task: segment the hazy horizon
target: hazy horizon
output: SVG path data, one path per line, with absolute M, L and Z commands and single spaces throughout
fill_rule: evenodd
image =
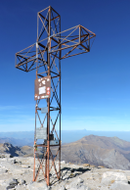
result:
M 76 141 L 80 139 L 85 136 L 92 135 L 102 136 L 111 137 L 115 137 L 115 136 L 123 140 L 128 141 L 130 142 L 130 131 L 100 131 L 84 130 L 62 130 L 61 135 L 62 139 L 61 137 L 62 143 L 68 143 Z M 14 132 L 0 132 L 0 138 L 8 138 L 23 139 L 27 139 L 33 142 L 34 140 L 34 131 L 16 131 Z

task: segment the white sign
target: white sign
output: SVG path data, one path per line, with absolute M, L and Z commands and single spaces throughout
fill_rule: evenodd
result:
M 46 93 L 46 86 L 42 86 L 44 87 L 40 87 L 39 90 L 39 95 Z

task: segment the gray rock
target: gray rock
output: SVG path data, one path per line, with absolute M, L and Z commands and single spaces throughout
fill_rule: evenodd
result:
M 0 174 L 3 174 L 8 172 L 8 170 L 3 168 L 0 168 Z
M 85 181 L 81 178 L 79 176 L 77 181 L 78 185 L 79 183 L 83 183 Z
M 16 164 L 17 163 L 16 159 L 15 159 L 11 160 L 12 165 L 13 164 Z
M 90 190 L 92 189 L 84 185 L 79 188 L 77 189 L 80 190 Z
M 78 188 L 79 187 L 75 188 L 71 188 L 68 190 L 90 190 L 92 189 L 84 185 L 82 186 Z
M 106 172 L 104 173 L 103 174 L 101 184 L 104 185 L 110 185 L 116 181 L 122 181 L 127 183 L 128 182 L 125 174 L 120 172 Z
M 18 183 L 21 185 L 25 184 L 26 182 L 26 181 L 22 179 L 18 179 Z
M 78 179 L 74 180 L 69 184 L 68 184 L 64 187 L 67 189 L 71 189 L 69 188 L 73 189 L 73 188 L 77 189 L 82 188 L 80 187 L 84 185 L 83 184 L 84 180 L 82 178 L 78 177 Z
M 0 158 L 11 158 L 12 157 L 11 154 L 9 154 L 3 153 L 5 154 L 1 153 L 0 156 Z
M 17 190 L 27 190 L 25 183 L 24 185 L 19 185 L 14 188 Z
M 71 190 L 90 190 L 92 189 L 88 187 L 83 185 L 84 186 L 82 186 L 79 188 L 72 188 L 74 187 L 68 189 Z
M 65 190 L 67 189 L 63 186 L 61 187 L 59 187 L 58 190 Z
M 10 189 L 15 187 L 18 183 L 17 179 L 11 179 L 9 182 L 8 187 L 7 185 L 6 189 Z
M 95 190 L 110 190 L 109 185 L 108 187 L 102 186 L 99 188 Z M 115 188 L 115 190 L 116 190 L 116 189 Z
M 10 180 L 9 185 L 16 184 L 18 184 L 18 180 L 13 178 L 13 179 Z
M 43 183 L 31 182 L 28 186 L 27 184 L 27 189 L 30 190 L 44 190 L 42 189 L 46 190 L 50 190 L 51 188 L 52 187 L 48 187 L 46 184 L 46 183 L 41 182 Z
M 61 164 L 65 164 L 65 163 L 64 159 L 62 162 L 61 160 Z
M 110 189 L 113 190 L 130 190 L 130 185 L 120 181 L 121 182 L 117 182 L 117 181 L 111 185 Z

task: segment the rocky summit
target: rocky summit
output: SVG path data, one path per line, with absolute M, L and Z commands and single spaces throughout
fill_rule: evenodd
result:
M 10 189 L 15 190 L 75 190 L 130 190 L 130 143 L 122 140 L 116 137 L 108 138 L 110 137 L 102 137 L 91 135 L 83 138 L 75 142 L 67 144 L 62 145 L 62 151 L 61 174 L 61 179 L 58 181 L 53 167 L 51 170 L 50 175 L 50 185 L 48 188 L 41 170 L 36 182 L 32 182 L 33 176 L 33 148 L 28 146 L 19 147 L 17 146 L 13 146 L 9 143 L 0 144 L 0 190 L 6 190 Z M 39 161 L 36 164 L 37 169 L 39 166 Z M 56 168 L 59 165 L 56 160 Z M 44 168 L 44 162 L 43 165 Z
M 0 190 L 6 190 L 10 189 L 15 190 L 130 190 L 130 171 L 128 170 L 109 169 L 102 166 L 96 166 L 87 164 L 83 164 L 79 165 L 69 163 L 65 163 L 65 161 L 61 161 L 61 178 L 59 182 L 57 179 L 55 173 L 53 169 L 51 170 L 50 179 L 50 186 L 48 187 L 47 188 L 45 180 L 41 171 L 36 182 L 32 182 L 33 174 L 33 158 L 31 157 L 12 157 L 11 159 L 9 154 L 6 154 L 0 157 Z M 58 163 L 56 161 L 56 167 L 58 167 Z

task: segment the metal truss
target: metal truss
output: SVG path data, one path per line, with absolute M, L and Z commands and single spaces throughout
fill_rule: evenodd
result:
M 85 53 L 89 52 L 91 47 L 90 40 L 97 35 L 86 28 L 80 25 L 68 29 L 61 32 L 61 19 L 59 14 L 50 6 L 45 9 L 37 13 L 37 42 L 15 54 L 16 56 L 15 68 L 28 72 L 36 69 L 36 79 L 43 79 L 43 77 L 51 76 L 51 94 L 49 98 L 47 98 L 36 100 L 35 113 L 35 124 L 34 147 L 34 162 L 33 181 L 37 180 L 40 170 L 41 170 L 48 186 L 50 183 L 50 173 L 53 167 L 55 172 L 58 179 L 60 179 L 61 144 L 61 60 L 66 58 Z M 36 132 L 38 127 L 41 129 L 46 127 L 47 131 L 47 138 L 41 143 L 38 141 Z M 47 112 L 43 114 L 41 112 L 43 107 L 47 107 Z M 39 163 L 38 167 L 36 167 L 36 157 Z M 59 163 L 57 166 L 54 162 L 58 159 Z M 44 152 L 41 155 L 41 150 Z

